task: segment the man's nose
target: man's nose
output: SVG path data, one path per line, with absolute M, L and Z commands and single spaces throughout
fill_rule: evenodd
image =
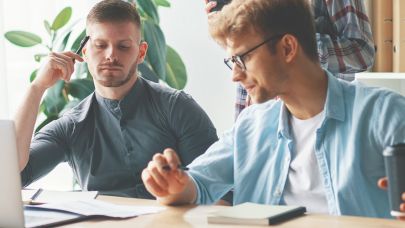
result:
M 234 64 L 232 70 L 232 81 L 235 82 L 239 82 L 243 80 L 246 76 L 244 71 L 236 64 Z
M 117 57 L 115 48 L 113 47 L 111 47 L 107 49 L 106 58 L 107 61 L 111 62 L 115 62 L 117 61 Z

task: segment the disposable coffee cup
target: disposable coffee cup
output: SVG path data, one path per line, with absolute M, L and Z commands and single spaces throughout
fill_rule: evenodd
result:
M 405 191 L 405 144 L 399 144 L 387 147 L 383 152 L 385 164 L 386 173 L 388 178 L 388 187 L 389 199 L 391 210 L 391 215 L 395 217 L 400 216 L 405 216 L 405 212 L 400 212 L 400 205 L 403 201 L 401 196 Z

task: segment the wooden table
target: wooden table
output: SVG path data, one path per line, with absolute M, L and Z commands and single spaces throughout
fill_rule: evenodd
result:
M 76 228 L 93 227 L 101 228 L 105 227 L 112 228 L 122 228 L 129 227 L 133 228 L 144 227 L 155 227 L 159 228 L 172 227 L 180 228 L 193 227 L 215 227 L 219 228 L 238 227 L 248 227 L 244 226 L 207 224 L 206 214 L 210 212 L 225 207 L 223 206 L 180 206 L 178 207 L 167 207 L 167 210 L 157 214 L 145 215 L 129 219 L 110 220 L 108 219 L 93 219 L 66 225 L 62 227 Z M 348 216 L 335 216 L 311 214 L 305 215 L 271 227 L 289 228 L 293 227 L 324 228 L 374 228 L 378 227 L 399 228 L 405 228 L 405 222 L 395 220 L 371 218 Z M 152 200 L 137 199 L 106 196 L 99 196 L 97 199 L 121 205 L 126 205 L 161 206 L 156 201 Z

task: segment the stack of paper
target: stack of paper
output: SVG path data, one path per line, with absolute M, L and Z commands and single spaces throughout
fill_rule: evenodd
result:
M 97 197 L 98 193 L 97 191 L 57 191 L 37 189 L 38 190 L 22 190 L 22 196 L 23 202 L 31 204 L 55 203 L 60 203 L 74 201 L 94 199 Z

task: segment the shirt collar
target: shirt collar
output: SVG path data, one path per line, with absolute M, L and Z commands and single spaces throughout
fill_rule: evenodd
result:
M 328 71 L 325 70 L 326 74 L 325 74 L 328 79 L 327 95 L 324 107 L 325 116 L 325 120 L 330 119 L 335 119 L 341 121 L 345 121 L 345 110 L 343 90 L 342 86 L 338 80 Z M 290 113 L 284 103 L 282 103 L 279 118 L 278 134 L 278 138 L 284 137 L 292 139 L 289 124 L 289 117 Z
M 339 79 L 335 78 L 329 71 L 325 71 L 328 78 L 328 84 L 327 95 L 324 109 L 325 113 L 325 119 L 335 119 L 340 121 L 344 121 L 345 119 L 345 110 L 344 93 L 343 88 Z
M 134 85 L 127 95 L 121 100 L 117 100 L 105 98 L 96 92 L 96 98 L 98 103 L 101 107 L 106 109 L 119 119 L 124 118 L 132 113 L 137 102 L 142 99 L 141 97 L 144 92 L 144 80 L 142 77 L 138 76 L 138 78 L 135 83 Z

